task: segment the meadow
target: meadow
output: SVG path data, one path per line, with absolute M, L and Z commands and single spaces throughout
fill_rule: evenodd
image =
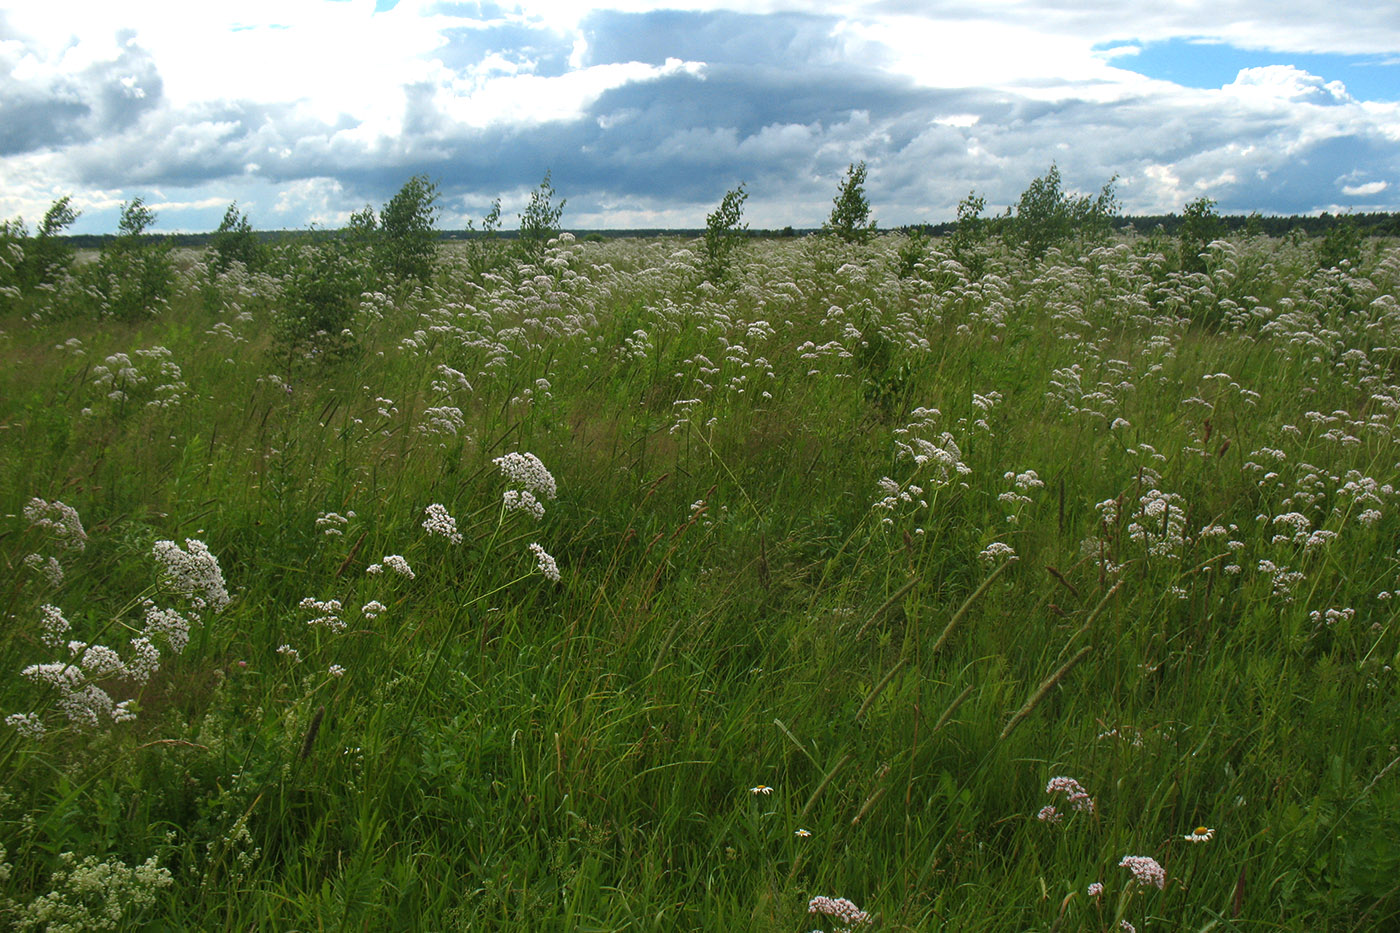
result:
M 1029 254 L 994 237 L 964 245 L 897 234 L 736 241 L 725 275 L 707 275 L 705 243 L 669 238 L 585 242 L 564 234 L 503 263 L 466 244 L 441 247 L 427 276 L 384 278 L 325 320 L 285 309 L 333 306 L 339 280 L 290 261 L 254 270 L 204 251 L 162 254 L 170 285 L 155 301 L 121 304 L 71 277 L 0 316 L 0 602 L 0 918 L 13 929 L 286 930 L 1377 930 L 1400 924 L 1399 596 L 1400 592 L 1400 247 L 1377 241 L 1330 267 L 1307 238 L 1215 240 L 1184 263 L 1171 239 L 1134 235 Z M 134 250 L 109 280 L 132 280 Z

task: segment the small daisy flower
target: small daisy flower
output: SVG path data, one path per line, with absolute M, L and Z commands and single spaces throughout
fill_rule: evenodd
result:
M 771 795 L 773 788 L 761 784 L 750 788 L 750 793 L 756 796 L 759 795 Z
M 1215 836 L 1215 830 L 1202 825 L 1197 827 L 1193 832 L 1184 836 L 1185 840 L 1192 843 L 1200 843 L 1209 841 Z
M 794 833 L 794 835 L 800 838 L 807 838 L 812 835 L 810 831 L 804 828 L 798 828 Z

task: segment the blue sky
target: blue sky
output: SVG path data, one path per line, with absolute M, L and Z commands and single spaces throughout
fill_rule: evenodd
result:
M 1054 162 L 1071 188 L 1093 192 L 1112 176 L 1128 213 L 1167 212 L 1205 195 L 1227 212 L 1303 213 L 1400 209 L 1400 4 L 1272 0 L 1160 3 L 1127 17 L 1109 0 L 745 0 L 533 0 L 527 3 L 426 0 L 252 0 L 172 6 L 162 0 L 0 0 L 0 217 L 36 220 L 54 198 L 70 194 L 82 212 L 78 232 L 111 232 L 121 203 L 138 195 L 156 208 L 160 230 L 208 230 L 235 199 L 259 229 L 337 226 L 364 204 L 381 205 L 414 173 L 440 181 L 445 226 L 463 226 L 500 197 L 509 223 L 548 169 L 573 228 L 697 227 L 729 188 L 747 183 L 746 219 L 755 227 L 815 226 L 824 218 L 847 164 L 867 161 L 869 196 L 881 226 L 951 219 L 959 200 L 974 190 L 1000 209 Z

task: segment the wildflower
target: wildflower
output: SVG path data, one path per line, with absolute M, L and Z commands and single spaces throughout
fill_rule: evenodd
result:
M 320 614 L 306 623 L 310 626 L 318 626 L 327 628 L 336 633 L 342 632 L 347 628 L 347 624 L 340 616 L 342 605 L 340 601 L 335 599 L 322 601 L 307 597 L 299 602 L 299 608 Z
M 43 617 L 41 623 L 42 633 L 41 640 L 47 647 L 56 648 L 62 643 L 63 637 L 70 629 L 70 624 L 63 616 L 59 608 L 48 604 L 39 607 Z
M 301 660 L 298 650 L 293 647 L 289 644 L 282 644 L 276 649 L 278 654 L 287 658 L 296 663 Z
M 771 795 L 773 788 L 761 784 L 754 787 L 750 788 L 750 793 L 756 796 L 761 794 L 766 796 Z
M 832 898 L 820 895 L 812 898 L 809 902 L 809 914 L 818 914 L 831 917 L 841 922 L 848 927 L 869 924 L 873 921 L 869 914 L 859 908 L 850 900 L 843 898 Z
M 23 517 L 34 527 L 42 528 L 53 532 L 57 544 L 65 549 L 81 552 L 86 548 L 87 537 L 76 510 L 60 501 L 48 502 L 37 497 L 30 500 L 23 509 Z
M 992 542 L 978 554 L 978 558 L 986 563 L 992 563 L 1004 558 L 1007 562 L 1017 560 L 1017 556 L 1011 546 L 1003 542 Z
M 211 608 L 217 613 L 227 606 L 230 600 L 217 560 L 204 543 L 194 539 L 185 539 L 186 549 L 181 549 L 175 542 L 167 540 L 157 541 L 151 553 L 159 565 L 165 582 L 180 595 L 188 599 L 197 609 Z
M 126 663 L 126 670 L 129 677 L 137 684 L 145 684 L 159 670 L 160 652 L 148 637 L 140 636 L 130 640 L 132 656 Z
M 804 828 L 798 828 L 794 833 L 794 835 L 800 838 L 807 838 L 812 835 L 810 831 Z
M 328 669 L 328 674 L 333 677 L 343 677 L 345 673 L 345 668 L 338 664 L 331 664 Z
M 1136 929 L 1135 926 L 1125 919 L 1120 919 L 1119 926 L 1122 933 L 1136 933 Z
M 447 435 L 456 436 L 465 425 L 465 421 L 461 409 L 453 406 L 441 406 L 427 408 L 423 414 L 426 423 L 418 425 L 417 429 L 419 433 L 430 435 Z
M 1037 819 L 1042 822 L 1053 824 L 1058 823 L 1062 821 L 1062 816 L 1058 811 L 1056 807 L 1052 805 L 1047 805 L 1040 810 L 1037 814 Z
M 1087 895 L 1090 897 L 1097 898 L 1101 896 L 1104 890 L 1103 883 L 1095 882 L 1088 885 L 1087 890 Z
M 455 519 L 442 504 L 434 503 L 428 506 L 425 511 L 427 518 L 422 523 L 422 527 L 431 535 L 446 537 L 452 545 L 462 544 L 463 537 L 457 528 Z
M 127 675 L 126 666 L 116 651 L 103 645 L 91 645 L 82 647 L 82 656 L 78 664 L 89 678 L 100 679 Z M 70 643 L 70 646 L 78 643 Z
M 557 497 L 557 486 L 554 478 L 537 457 L 531 453 L 511 452 L 492 461 L 511 484 L 520 486 L 537 497 L 552 500 Z
M 36 740 L 42 739 L 45 733 L 45 728 L 37 713 L 15 713 L 6 717 L 5 722 L 12 727 L 22 736 Z
M 519 511 L 525 511 L 537 520 L 542 518 L 545 510 L 542 504 L 527 490 L 517 490 L 512 489 L 504 491 L 502 501 L 506 512 Z
M 538 543 L 530 543 L 529 548 L 536 557 L 539 571 L 551 582 L 558 583 L 561 578 L 560 572 L 554 559 Z
M 189 640 L 190 622 L 173 609 L 160 609 L 152 602 L 148 600 L 144 602 L 145 614 L 145 626 L 141 633 L 142 637 L 148 639 L 158 636 L 164 639 L 174 653 L 182 653 Z
M 416 575 L 406 560 L 400 555 L 389 555 L 382 558 L 382 563 L 371 564 L 366 571 L 371 574 L 382 574 L 386 568 L 395 573 L 413 579 Z
M 1050 794 L 1059 793 L 1064 793 L 1073 809 L 1082 812 L 1095 812 L 1095 803 L 1080 784 L 1075 779 L 1061 776 L 1050 779 L 1046 787 L 1046 793 Z
M 320 513 L 315 523 L 317 529 L 327 536 L 339 536 L 343 534 L 344 527 L 348 524 L 349 520 L 355 518 L 356 512 L 350 511 L 345 515 L 333 512 Z
M 1165 871 L 1155 859 L 1145 856 L 1130 856 L 1124 856 L 1119 866 L 1129 868 L 1137 882 L 1144 885 L 1152 884 L 1162 890 L 1165 886 Z
M 1189 842 L 1198 843 L 1210 841 L 1214 836 L 1215 830 L 1202 825 L 1197 827 L 1193 832 L 1184 836 L 1184 839 Z
M 371 600 L 362 606 L 362 614 L 368 619 L 374 620 L 380 614 L 385 611 L 387 607 L 383 604 L 376 600 Z
M 60 563 L 52 556 L 45 558 L 42 554 L 32 553 L 23 558 L 23 564 L 32 570 L 43 575 L 52 587 L 60 586 L 64 578 L 64 572 Z

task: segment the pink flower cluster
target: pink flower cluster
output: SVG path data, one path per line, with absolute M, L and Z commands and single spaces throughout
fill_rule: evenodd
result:
M 870 924 L 873 920 L 866 912 L 860 909 L 850 900 L 843 898 L 832 898 L 818 895 L 809 900 L 809 913 L 825 915 L 834 918 L 849 927 L 853 926 Z
M 1120 867 L 1125 867 L 1130 869 L 1138 883 L 1145 885 L 1152 884 L 1161 889 L 1165 886 L 1165 870 L 1155 859 L 1145 856 L 1134 856 L 1130 855 L 1124 857 L 1120 862 Z
M 1078 781 L 1068 777 L 1061 776 L 1052 778 L 1047 784 L 1046 789 L 1047 794 L 1064 793 L 1072 810 L 1093 813 L 1095 809 L 1095 803 Z

